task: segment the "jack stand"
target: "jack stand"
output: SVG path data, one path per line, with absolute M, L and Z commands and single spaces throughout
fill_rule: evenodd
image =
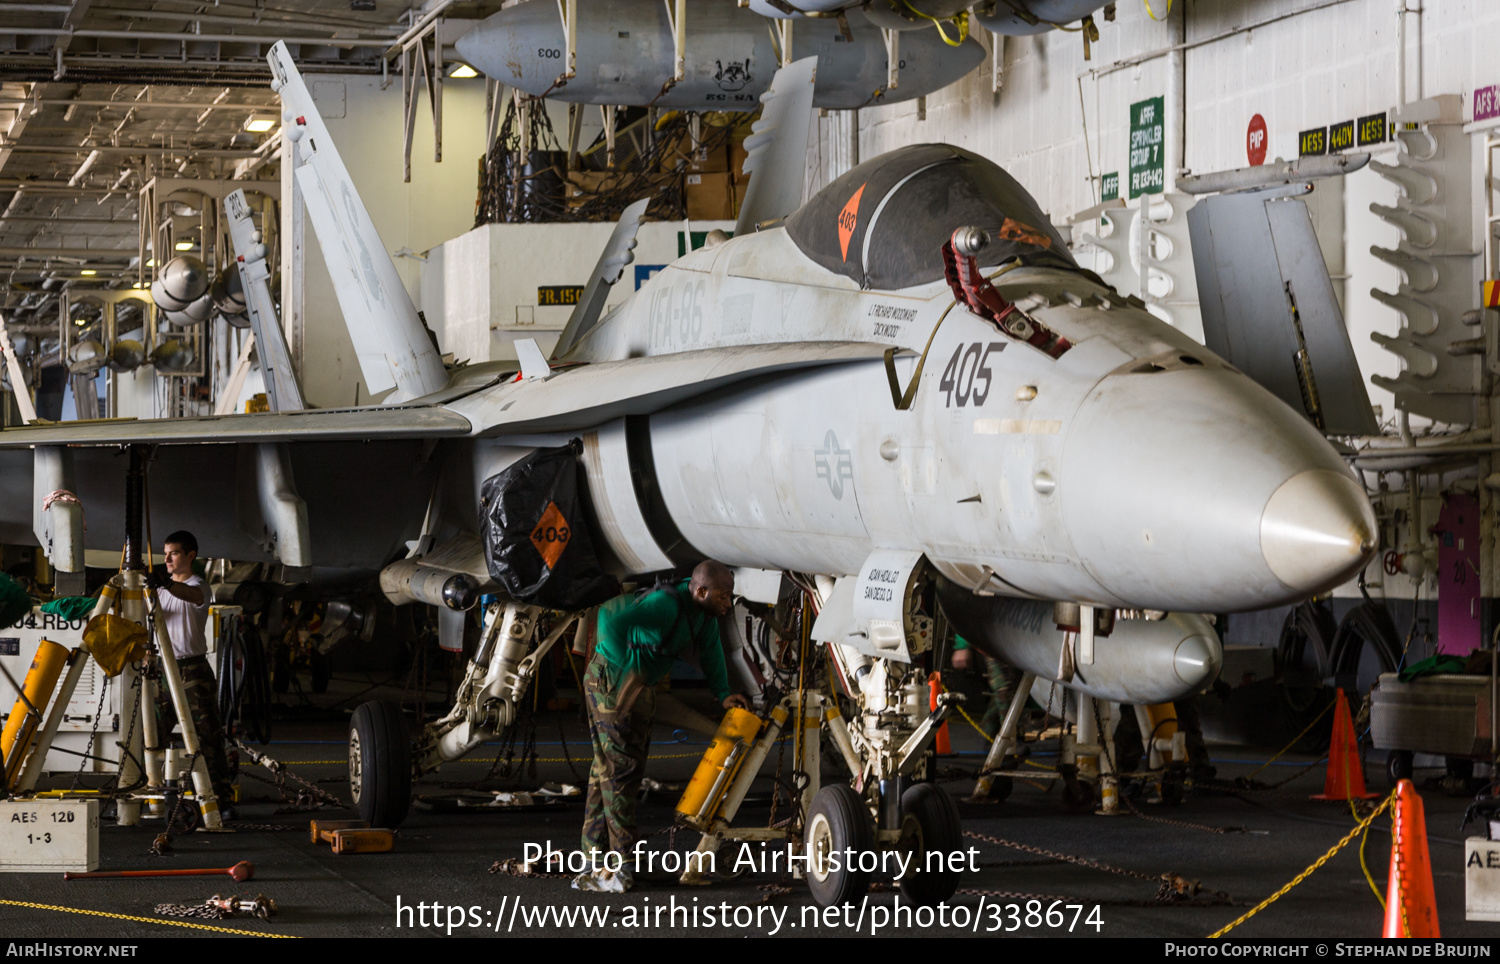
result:
M 126 531 L 125 561 L 122 571 L 105 586 L 92 616 L 100 616 L 118 607 L 118 615 L 147 627 L 151 631 L 188 753 L 196 756 L 192 779 L 206 830 L 222 830 L 222 821 L 205 760 L 199 752 L 199 742 L 165 620 L 155 601 L 155 592 L 148 589 L 141 555 L 145 446 L 132 445 L 126 483 L 125 527 Z M 145 754 L 149 793 L 164 794 L 166 782 L 165 759 L 155 721 L 154 688 L 149 680 L 141 680 L 138 712 L 142 719 L 141 736 L 132 724 L 121 745 L 120 783 L 127 787 L 141 780 L 142 775 L 137 762 Z M 121 798 L 117 806 L 117 823 L 123 827 L 140 823 L 140 802 Z M 132 669 L 121 675 L 125 691 L 129 693 Z
M 1087 752 L 1094 760 L 1092 768 L 1099 778 L 1101 803 L 1095 814 L 1106 816 L 1119 815 L 1118 779 L 1113 752 L 1113 734 L 1118 717 L 1114 704 L 1079 693 L 1077 700 L 1077 725 L 1080 743 L 1079 752 Z
M 1149 706 L 1135 705 L 1134 712 L 1146 755 L 1144 761 L 1145 771 L 1131 776 L 1154 778 L 1158 786 L 1160 802 L 1173 804 L 1181 802 L 1187 756 L 1185 731 L 1177 730 L 1175 705 L 1170 703 Z
M 1019 749 L 1019 724 L 1035 680 L 1035 674 L 1027 672 L 1022 675 L 999 731 L 993 741 L 967 803 L 999 802 L 1009 796 L 1014 781 L 1004 766 L 1006 759 L 1015 756 Z M 1038 771 L 1037 778 L 1055 779 L 1056 775 Z

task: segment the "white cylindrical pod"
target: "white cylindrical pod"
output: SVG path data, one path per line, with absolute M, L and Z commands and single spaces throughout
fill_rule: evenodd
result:
M 1171 613 L 1161 620 L 1130 619 L 1117 621 L 1111 635 L 1094 639 L 1093 663 L 1075 666 L 1074 677 L 1063 685 L 1094 697 L 1131 704 L 1159 704 L 1197 693 L 1215 681 L 1222 663 L 1222 645 L 1212 625 L 1201 614 Z M 948 583 L 941 590 L 944 609 L 956 629 L 974 646 L 1046 681 L 1057 677 L 1066 634 L 1055 627 L 1051 602 L 998 597 L 981 597 Z
M 456 579 L 466 579 L 475 582 L 475 586 L 465 588 L 477 588 L 477 581 L 466 574 L 423 564 L 420 560 L 404 559 L 386 566 L 380 573 L 381 590 L 394 605 L 405 605 L 415 601 L 441 607 L 462 609 L 467 607 L 453 605 L 457 595 L 451 591 L 445 597 L 444 588 Z

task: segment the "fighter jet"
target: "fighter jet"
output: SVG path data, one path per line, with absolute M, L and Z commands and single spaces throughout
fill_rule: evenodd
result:
M 813 638 L 831 644 L 837 687 L 859 702 L 860 718 L 833 731 L 882 830 L 902 827 L 898 778 L 918 768 L 936 722 L 917 661 L 934 634 L 922 601 L 937 592 L 954 626 L 982 650 L 1105 699 L 1158 702 L 1203 689 L 1218 671 L 1219 641 L 1200 613 L 1261 609 L 1303 599 L 1347 581 L 1376 552 L 1376 520 L 1362 488 L 1315 427 L 1253 381 L 1080 266 L 1035 200 L 996 163 L 949 144 L 911 145 L 858 165 L 800 204 L 801 169 L 816 80 L 812 60 L 784 67 L 773 83 L 747 166 L 753 177 L 735 236 L 687 254 L 607 312 L 607 289 L 621 277 L 644 204 L 633 205 L 615 231 L 550 361 L 522 344 L 520 372 L 503 363 L 444 368 L 284 47 L 269 55 L 304 191 L 368 382 L 387 402 L 355 409 L 35 426 L 1 432 L 6 541 L 40 540 L 63 570 L 81 560 L 78 504 L 45 496 L 68 488 L 89 508 L 88 545 L 120 546 L 120 445 L 154 445 L 150 490 L 156 520 L 196 530 L 204 555 L 277 560 L 294 572 L 310 566 L 377 569 L 390 599 L 460 608 L 498 587 L 480 532 L 495 519 L 487 483 L 542 450 L 580 441 L 585 518 L 517 523 L 543 557 L 566 530 L 590 533 L 607 572 L 638 577 L 712 557 L 738 569 L 747 595 L 758 574 L 794 573 L 818 598 Z M 457 757 L 511 723 L 537 659 L 563 629 L 529 649 L 542 604 L 533 598 L 499 598 L 486 613 L 484 638 L 451 714 L 417 734 L 413 758 L 399 714 L 357 713 L 350 768 L 361 807 L 382 821 L 404 816 L 411 775 Z M 838 837 L 824 808 L 821 844 Z M 925 803 L 917 819 L 948 820 Z

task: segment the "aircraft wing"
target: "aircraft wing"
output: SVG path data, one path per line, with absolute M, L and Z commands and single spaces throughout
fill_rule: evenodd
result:
M 743 379 L 830 364 L 880 360 L 886 346 L 868 343 L 810 342 L 708 349 L 555 370 L 543 380 L 495 382 L 445 403 L 336 410 L 221 415 L 154 420 L 126 419 L 37 424 L 0 431 L 0 449 L 47 445 L 78 445 L 248 443 L 454 437 L 513 433 L 581 430 L 624 415 L 645 414 Z
M 437 405 L 415 407 L 239 414 L 147 420 L 116 419 L 36 424 L 0 432 L 0 449 L 37 445 L 104 445 L 138 443 L 167 444 L 359 440 L 377 438 L 447 437 L 471 434 L 468 420 Z
M 844 342 L 804 342 L 707 349 L 594 364 L 556 371 L 544 380 L 508 384 L 500 389 L 472 394 L 450 404 L 450 408 L 476 424 L 476 434 L 491 435 L 515 432 L 579 431 L 625 415 L 649 414 L 676 403 L 747 378 L 840 363 L 882 360 L 887 346 L 870 343 Z

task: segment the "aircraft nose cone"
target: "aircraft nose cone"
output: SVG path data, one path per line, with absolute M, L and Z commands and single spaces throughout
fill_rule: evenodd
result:
M 1261 551 L 1269 568 L 1280 581 L 1300 593 L 1312 594 L 1344 581 L 1366 563 L 1378 544 L 1376 520 L 1365 493 L 1352 478 L 1329 470 L 1309 470 L 1295 475 L 1278 488 L 1267 503 L 1260 522 Z
M 1310 423 L 1246 377 L 1227 368 L 1205 365 L 1178 371 L 1113 375 L 1100 381 L 1078 409 L 1065 444 L 1055 494 L 1073 550 L 1101 588 L 1121 606 L 1193 612 L 1240 612 L 1293 603 L 1334 587 L 1354 574 L 1375 549 L 1375 523 L 1366 496 L 1337 453 Z

